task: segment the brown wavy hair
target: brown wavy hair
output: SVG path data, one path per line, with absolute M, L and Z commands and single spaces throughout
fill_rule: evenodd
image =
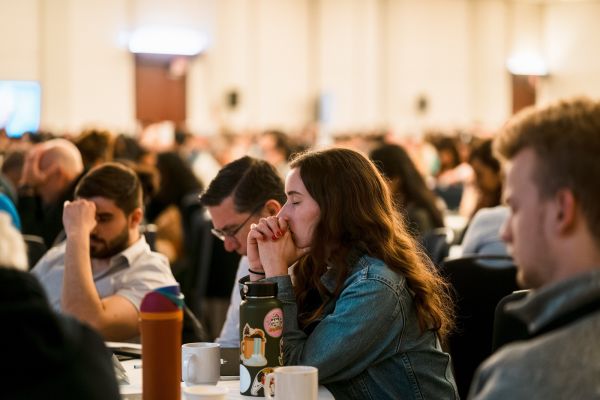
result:
M 301 153 L 295 156 L 290 164 L 291 168 L 298 168 L 303 182 L 307 190 L 320 207 L 320 219 L 314 230 L 310 254 L 301 259 L 294 270 L 295 290 L 299 313 L 299 323 L 305 327 L 320 317 L 327 299 L 338 297 L 351 266 L 347 259 L 354 250 L 385 261 L 388 267 L 404 276 L 410 289 L 414 294 L 413 298 L 421 331 L 435 330 L 443 339 L 453 328 L 453 308 L 448 286 L 408 232 L 402 219 L 394 210 L 392 194 L 374 164 L 358 152 L 346 149 L 330 149 L 330 150 Z M 329 264 L 336 272 L 336 288 L 333 294 L 329 293 L 319 280 Z M 315 289 L 322 300 L 315 306 L 310 305 L 316 296 Z

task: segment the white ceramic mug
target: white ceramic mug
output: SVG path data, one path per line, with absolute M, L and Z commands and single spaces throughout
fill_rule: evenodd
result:
M 190 400 L 225 400 L 228 390 L 226 387 L 206 385 L 194 385 L 196 386 L 184 387 L 183 391 L 185 399 Z
M 187 343 L 182 346 L 182 379 L 187 385 L 202 384 L 208 384 L 215 385 L 218 381 L 220 377 L 220 347 L 218 343 L 200 342 L 195 343 Z
M 266 399 L 285 400 L 317 400 L 318 396 L 318 369 L 310 366 L 285 366 L 276 368 L 273 372 L 268 374 L 265 379 L 264 391 Z

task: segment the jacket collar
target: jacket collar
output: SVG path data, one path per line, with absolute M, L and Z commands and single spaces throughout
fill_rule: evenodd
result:
M 347 265 L 351 266 L 350 267 L 346 279 L 354 274 L 358 270 L 362 268 L 359 262 L 364 253 L 356 248 L 352 248 L 349 252 L 346 258 Z M 329 292 L 333 294 L 336 288 L 336 272 L 335 268 L 332 264 L 328 264 L 326 272 L 322 275 L 321 282 Z
M 526 323 L 530 334 L 535 334 L 557 320 L 563 318 L 592 303 L 600 301 L 600 270 L 595 270 L 533 291 L 522 300 L 507 304 L 506 311 Z

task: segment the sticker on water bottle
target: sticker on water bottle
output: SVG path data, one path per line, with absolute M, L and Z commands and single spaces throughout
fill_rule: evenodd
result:
M 275 308 L 267 313 L 264 319 L 264 328 L 266 333 L 270 336 L 276 338 L 280 337 L 282 333 L 283 329 L 283 312 L 281 308 Z
M 243 336 L 240 348 L 241 352 L 241 360 L 244 365 L 255 367 L 265 366 L 268 362 L 265 357 L 266 345 L 266 336 L 262 329 L 255 329 L 246 324 L 243 330 Z

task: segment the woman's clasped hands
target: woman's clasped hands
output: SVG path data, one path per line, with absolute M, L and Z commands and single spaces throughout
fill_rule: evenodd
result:
M 252 224 L 247 240 L 247 254 L 251 272 L 264 272 L 266 277 L 280 276 L 288 274 L 288 267 L 309 251 L 309 248 L 298 248 L 295 244 L 287 220 L 283 218 L 275 216 L 271 216 L 266 218 L 261 218 L 257 224 Z

